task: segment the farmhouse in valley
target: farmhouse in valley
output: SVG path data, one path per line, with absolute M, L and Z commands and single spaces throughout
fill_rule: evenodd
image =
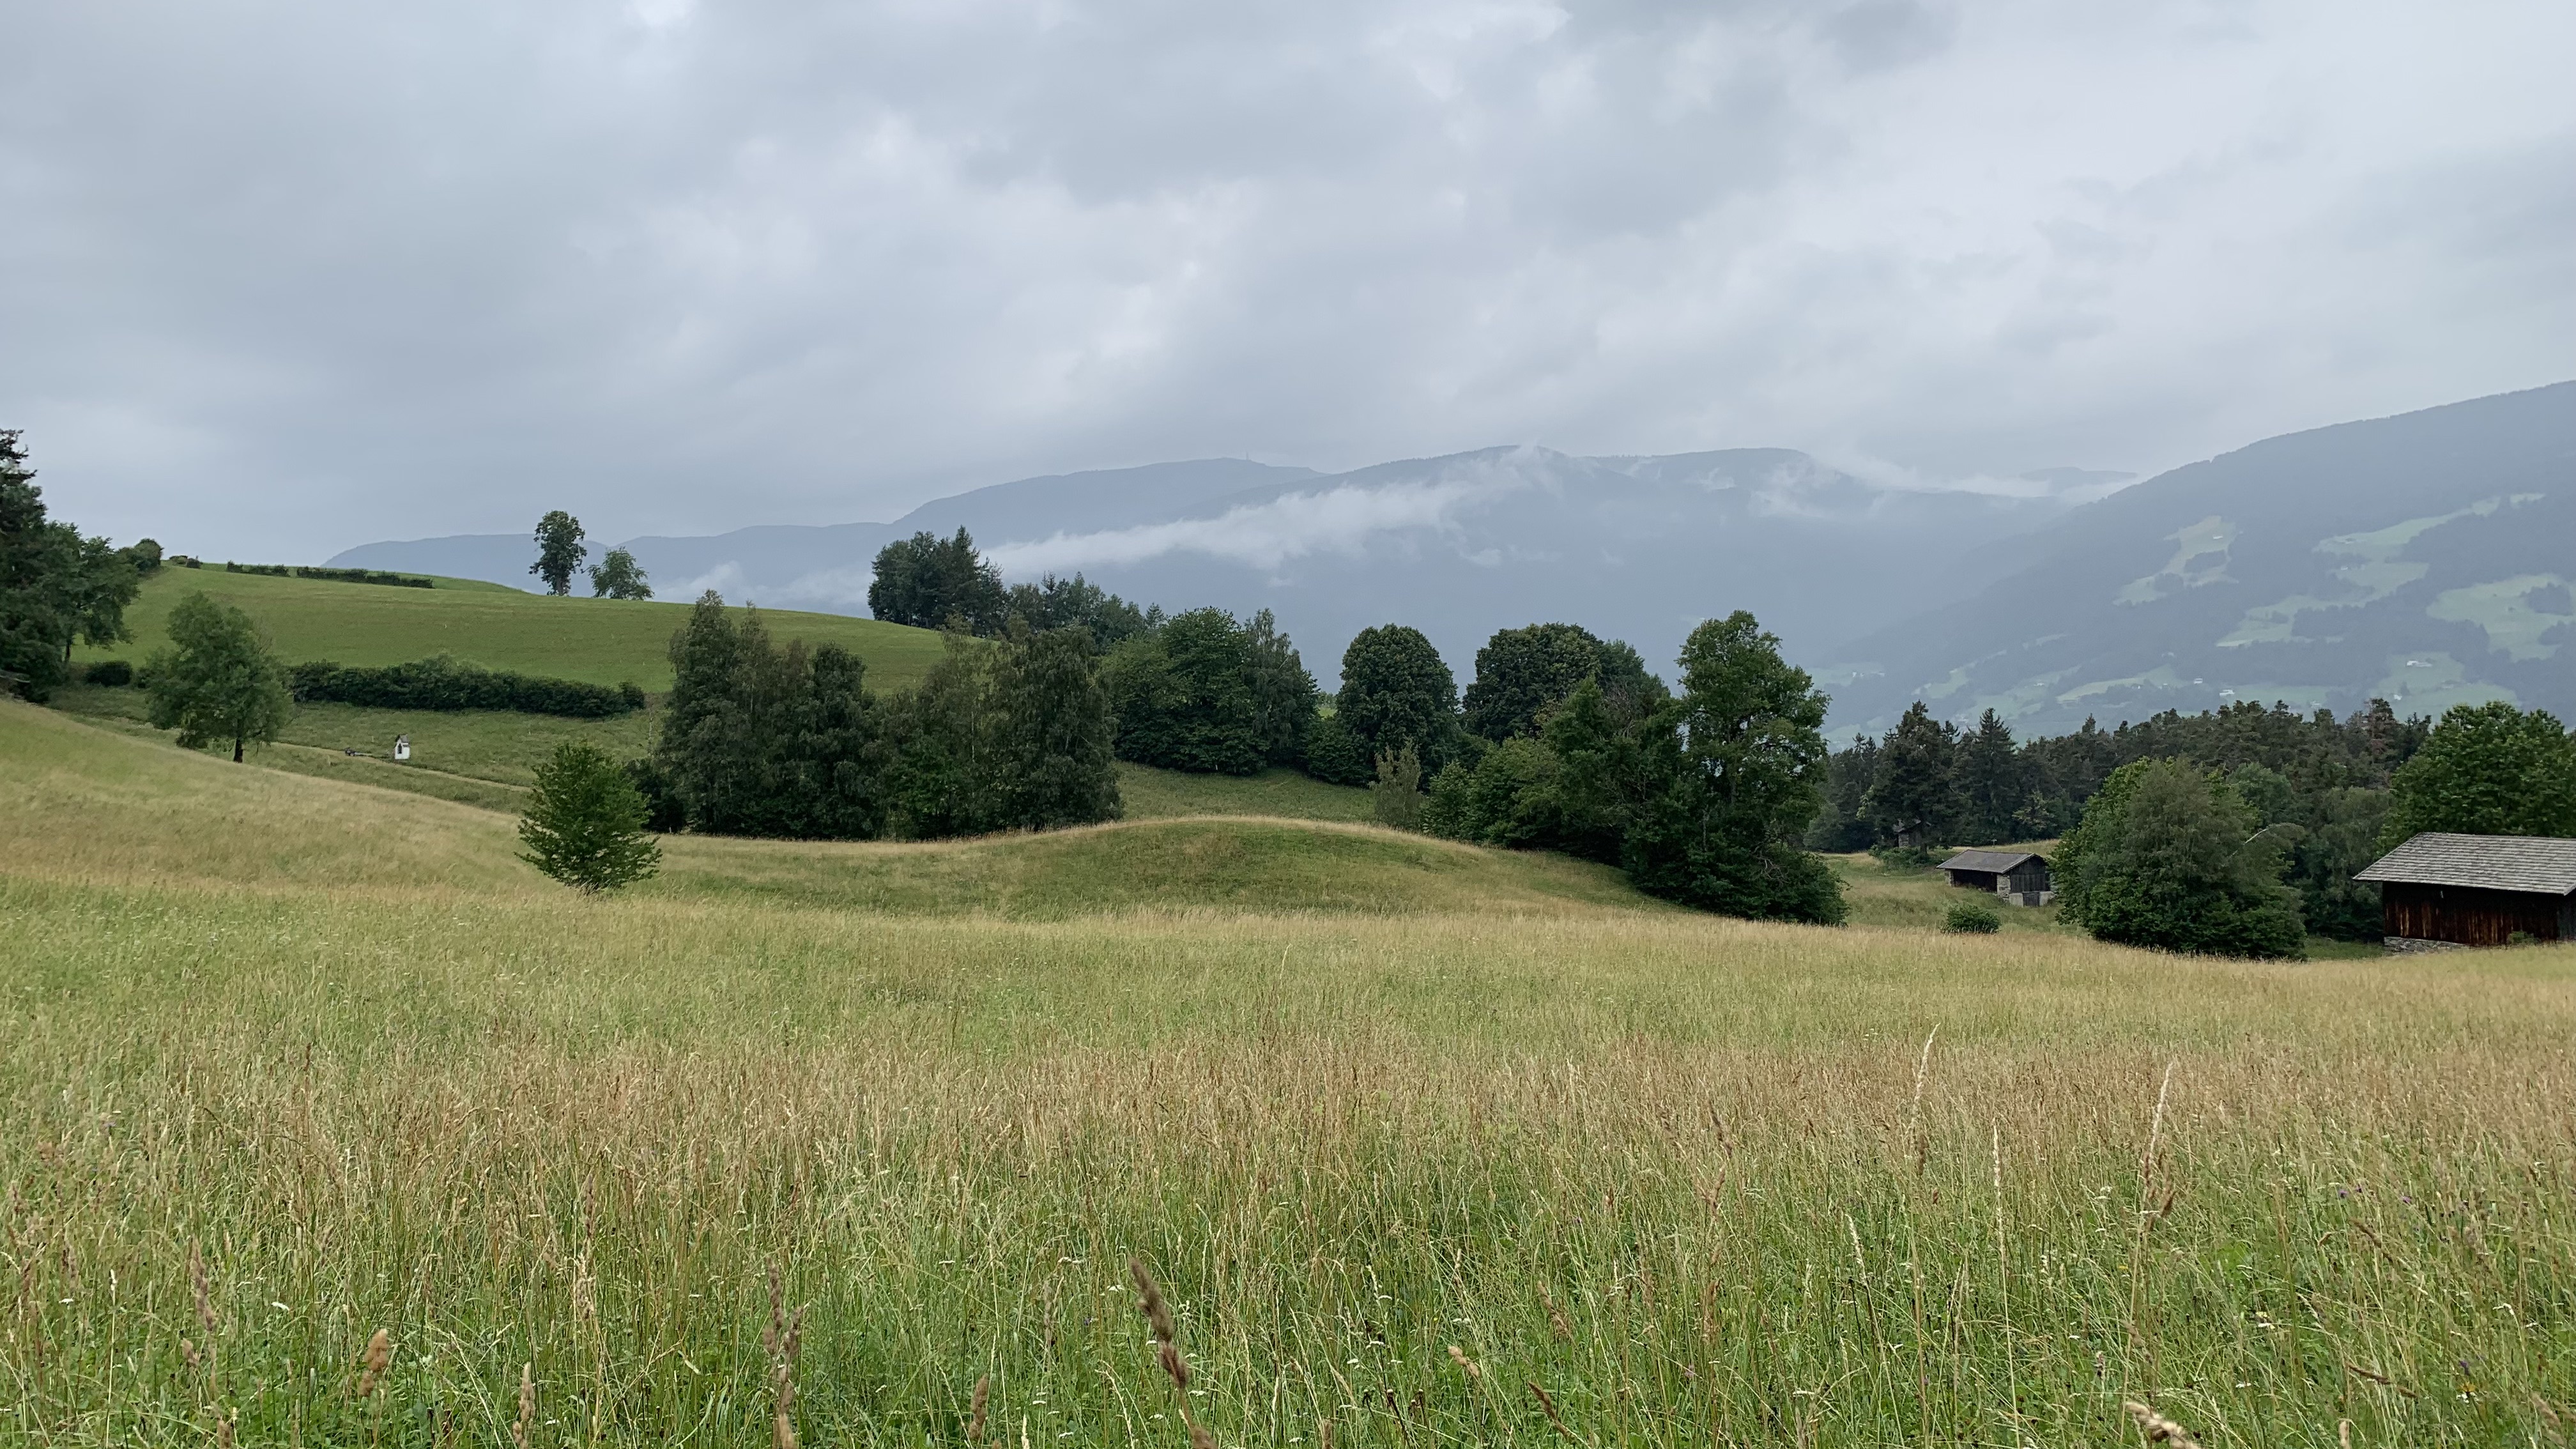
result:
M 2509 944 L 2517 935 L 2535 941 L 2576 940 L 2576 839 L 2425 832 L 2418 833 L 2353 878 L 2381 885 L 2385 942 L 2391 950 L 2439 949 L 2444 946 L 2491 946 Z
M 2047 904 L 2054 896 L 2047 860 L 2034 853 L 1966 849 L 1939 866 L 1955 887 L 1990 891 L 2010 905 L 2038 906 Z

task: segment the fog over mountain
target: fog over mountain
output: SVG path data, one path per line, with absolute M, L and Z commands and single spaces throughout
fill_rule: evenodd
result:
M 1223 458 L 1022 480 L 935 500 L 889 523 L 755 527 L 712 536 L 626 539 L 665 599 L 716 589 L 733 602 L 863 614 L 874 552 L 896 537 L 966 528 L 1013 581 L 1078 572 L 1141 603 L 1273 610 L 1328 689 L 1346 640 L 1369 625 L 1400 621 L 1425 630 L 1465 682 L 1477 648 L 1495 628 L 1560 619 L 1631 641 L 1661 670 L 1697 621 L 1748 608 L 1836 695 L 1835 727 L 1880 729 L 1916 697 L 1961 720 L 1991 707 L 2027 733 L 2255 699 L 2350 710 L 2375 694 L 2425 714 L 2458 702 L 2501 697 L 2576 712 L 2576 382 L 2263 441 L 2122 489 L 2120 474 L 2064 466 L 1977 490 L 1913 490 L 1866 482 L 1793 450 L 1745 449 L 1654 457 L 1578 457 L 1526 445 L 1382 464 L 1334 475 Z M 526 536 L 492 535 L 371 544 L 339 554 L 332 563 L 453 574 L 530 587 Z
M 1837 721 L 1881 729 L 1915 697 L 1964 722 L 1989 707 L 2025 731 L 2061 732 L 2091 715 L 2106 725 L 2171 708 L 2194 712 L 2248 699 L 2350 711 L 2377 695 L 2407 714 L 2436 715 L 2453 704 L 2503 698 L 2576 720 L 2576 382 L 2270 439 L 2163 475 L 2074 512 L 2014 545 L 2021 564 L 1969 598 L 1900 618 L 1847 648 L 1840 668 L 1823 672 L 1837 694 Z
M 1078 573 L 1142 603 L 1274 610 L 1328 688 L 1349 636 L 1390 620 L 1423 628 L 1465 677 L 1477 647 L 1496 627 L 1561 618 L 1634 643 L 1654 662 L 1669 661 L 1688 629 L 1704 618 L 1749 608 L 1805 658 L 1914 604 L 1951 598 L 1992 576 L 1991 546 L 2053 518 L 2114 475 L 2066 469 L 2056 481 L 2020 480 L 2008 492 L 1914 491 L 1867 483 L 1791 450 L 1745 449 L 1662 457 L 1581 458 L 1526 445 L 1382 464 L 1332 476 L 1235 460 L 1207 460 L 1010 482 L 935 501 L 887 524 L 751 528 L 703 538 L 640 537 L 624 541 L 670 599 L 713 588 L 735 602 L 864 614 L 874 552 L 894 538 L 966 527 L 1011 580 Z M 504 534 L 367 545 L 337 555 L 336 564 L 438 572 L 531 587 L 528 540 Z

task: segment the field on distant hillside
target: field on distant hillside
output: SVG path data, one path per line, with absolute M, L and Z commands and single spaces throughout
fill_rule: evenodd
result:
M 166 613 L 179 598 L 197 590 L 242 608 L 269 631 L 275 648 L 290 662 L 328 659 L 345 665 L 381 666 L 448 653 L 492 668 L 608 685 L 631 681 L 656 694 L 669 688 L 668 640 L 684 620 L 689 601 L 625 601 L 527 594 L 480 582 L 443 580 L 430 590 L 229 573 L 216 569 L 165 568 L 148 580 L 127 619 L 136 638 L 128 644 L 76 650 L 76 662 L 121 657 L 139 663 L 166 642 Z M 840 643 L 868 662 L 870 686 L 885 691 L 916 682 L 938 658 L 943 644 L 935 632 L 837 615 L 763 611 L 775 638 Z
M 241 1444 L 514 1444 L 526 1374 L 531 1445 L 772 1443 L 782 1368 L 802 1444 L 958 1444 L 984 1380 L 988 1430 L 1014 1446 L 1184 1444 L 1183 1408 L 1221 1444 L 2135 1444 L 2120 1402 L 2147 1401 L 2222 1446 L 2463 1445 L 2560 1443 L 2576 1403 L 2576 948 L 2299 964 L 2174 960 L 2034 930 L 1989 937 L 1749 925 L 1649 907 L 1607 874 L 1334 823 L 1195 819 L 927 846 L 672 840 L 665 874 L 629 897 L 578 898 L 514 861 L 506 817 L 414 796 L 245 767 L 0 703 L 0 1379 L 7 1436 L 52 1445 L 216 1443 L 220 1415 Z M 1190 1393 L 1160 1375 L 1126 1275 L 1136 1257 L 1171 1297 Z M 800 1329 L 792 1361 L 764 1346 L 773 1276 Z

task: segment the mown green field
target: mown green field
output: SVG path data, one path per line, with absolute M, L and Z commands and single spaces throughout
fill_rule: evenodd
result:
M 509 820 L 484 810 L 222 761 L 0 704 L 0 1320 L 0 1425 L 30 1444 L 212 1444 L 385 1444 L 516 1443 L 524 1365 L 532 1445 L 773 1442 L 781 1367 L 803 1445 L 960 1443 L 979 1379 L 1007 1444 L 1182 1444 L 1181 1405 L 1221 1444 L 2134 1444 L 2120 1402 L 2147 1401 L 2215 1444 L 2360 1445 L 2552 1444 L 2576 1408 L 2576 948 L 2365 961 L 2250 963 L 2162 958 L 2035 930 L 1969 939 L 1910 929 L 1769 927 L 1648 908 L 1607 875 L 1345 825 L 1198 819 L 934 846 L 817 846 L 677 839 L 650 889 L 597 901 L 557 889 L 511 858 Z M 1186 1400 L 1160 1375 L 1126 1280 L 1131 1255 L 1162 1280 L 1192 1375 Z M 764 1347 L 773 1272 L 802 1329 L 792 1364 Z M 372 1381 L 359 1360 L 380 1329 L 389 1353 Z
M 528 594 L 480 582 L 444 580 L 429 590 L 222 572 L 218 569 L 165 568 L 148 579 L 127 617 L 133 642 L 74 651 L 76 663 L 119 657 L 139 664 L 165 642 L 167 611 L 190 591 L 199 591 L 245 610 L 268 631 L 274 648 L 291 663 L 326 659 L 346 665 L 381 666 L 447 653 L 488 667 L 607 685 L 631 681 L 656 694 L 669 689 L 668 640 L 685 619 L 689 601 L 626 601 Z M 941 638 L 932 631 L 837 615 L 763 611 L 774 637 L 844 645 L 867 662 L 871 687 L 888 691 L 917 682 L 941 654 Z

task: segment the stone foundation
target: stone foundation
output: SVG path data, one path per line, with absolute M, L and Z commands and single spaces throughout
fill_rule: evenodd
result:
M 2385 950 L 2390 954 L 2416 954 L 2464 950 L 2468 948 L 2460 943 L 2393 936 L 2383 938 Z

